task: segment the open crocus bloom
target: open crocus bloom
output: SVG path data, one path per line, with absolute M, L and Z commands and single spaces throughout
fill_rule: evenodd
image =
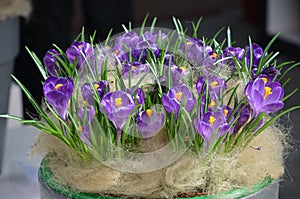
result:
M 186 85 L 182 84 L 181 85 L 175 86 L 170 88 L 167 94 L 163 94 L 162 98 L 162 102 L 166 111 L 172 114 L 172 112 L 174 112 L 176 116 L 180 108 L 180 104 L 182 104 L 185 100 L 185 108 L 188 112 L 192 110 L 196 101 L 196 100 L 193 95 L 193 94 Z
M 262 112 L 266 113 L 264 114 L 275 112 L 281 109 L 284 105 L 282 101 L 283 95 L 284 95 L 284 91 L 280 83 L 278 82 L 268 82 L 266 78 L 262 77 L 259 77 L 252 81 L 247 84 L 245 90 L 245 94 L 249 103 L 249 104 L 253 110 L 253 117 L 256 117 Z
M 148 109 L 145 111 L 141 111 L 138 115 L 136 119 L 136 123 L 138 131 L 140 132 L 143 138 L 147 138 L 152 136 L 154 135 L 162 129 L 165 123 L 165 117 L 164 112 L 153 109 Z
M 125 124 L 131 112 L 135 107 L 135 103 L 133 97 L 129 94 L 124 91 L 122 91 L 118 90 L 118 91 L 106 93 L 101 100 L 101 104 L 109 120 L 113 122 L 117 130 L 118 136 L 119 139 L 121 135 L 121 131 Z

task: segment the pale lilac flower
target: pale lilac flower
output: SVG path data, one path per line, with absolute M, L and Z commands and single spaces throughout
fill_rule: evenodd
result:
M 129 117 L 131 112 L 135 107 L 135 103 L 133 97 L 129 94 L 124 91 L 116 91 L 114 92 L 110 92 L 104 95 L 102 99 L 101 100 L 101 104 L 109 120 L 112 121 L 115 126 L 117 130 L 117 138 L 120 139 L 121 135 L 121 131 Z
M 139 113 L 136 119 L 137 128 L 138 130 L 141 134 L 143 138 L 147 138 L 150 137 L 161 130 L 165 122 L 165 118 L 164 113 L 160 111 L 157 111 L 150 109 L 145 110 L 147 111 L 143 111 Z

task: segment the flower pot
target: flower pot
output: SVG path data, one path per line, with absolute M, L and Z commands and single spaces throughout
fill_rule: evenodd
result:
M 45 160 L 43 160 L 40 167 L 39 171 L 40 199 L 58 199 L 56 198 L 65 199 L 72 198 L 81 199 L 108 198 L 112 199 L 123 198 L 116 196 L 103 195 L 84 193 L 80 193 L 76 191 L 70 187 L 61 185 L 53 176 L 51 172 L 45 164 Z M 234 198 L 255 199 L 259 198 L 268 199 L 274 199 L 278 198 L 279 188 L 279 180 L 274 180 L 270 178 L 263 179 L 263 181 L 249 189 L 250 188 L 242 188 L 229 191 L 218 195 L 212 196 L 199 196 L 191 197 L 189 198 L 208 199 L 220 198 L 224 199 L 229 198 L 231 199 Z
M 19 17 L 14 17 L 12 18 L 8 18 L 4 21 L 0 21 L 0 36 L 1 40 L 0 53 L 0 83 L 1 87 L 0 104 L 0 114 L 5 114 L 8 110 L 8 106 L 9 94 L 11 79 L 11 75 L 13 71 L 14 60 L 18 53 L 19 49 Z M 6 125 L 6 119 L 0 118 L 0 174 L 1 172 L 2 159 L 3 153 L 3 149 L 5 137 Z

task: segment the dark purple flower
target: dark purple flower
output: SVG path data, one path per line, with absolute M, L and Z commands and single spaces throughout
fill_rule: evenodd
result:
M 206 77 L 204 76 L 202 76 L 198 78 L 196 85 L 196 89 L 199 95 L 202 93 L 202 94 L 204 93 L 205 95 L 206 89 L 206 84 L 205 86 Z
M 145 63 L 147 64 L 142 64 L 138 62 L 130 62 L 132 63 L 128 63 L 124 65 L 121 72 L 122 72 L 123 79 L 124 78 L 128 78 L 130 74 L 130 70 L 131 72 L 132 77 L 134 77 L 134 76 L 145 72 L 149 72 L 150 71 L 149 64 Z
M 235 131 L 238 132 L 241 127 L 249 120 L 250 116 L 250 109 L 249 105 L 243 104 L 241 104 L 238 108 L 235 114 L 235 117 L 239 117 L 238 118 L 237 122 L 235 126 Z
M 245 50 L 239 47 L 230 47 L 232 46 L 225 48 L 224 53 L 223 51 L 223 56 L 226 57 L 231 57 L 236 59 L 240 61 L 242 61 L 244 57 L 245 51 Z M 232 59 L 228 59 L 230 60 L 225 60 L 224 62 L 229 64 L 232 68 L 234 70 L 233 66 L 235 65 L 234 60 Z
M 138 87 L 137 89 L 134 85 L 133 87 L 129 88 L 128 88 L 124 91 L 126 92 L 132 96 L 133 98 L 137 103 L 137 104 L 142 105 L 144 104 L 145 100 L 145 95 L 142 89 Z
M 207 152 L 212 141 L 216 141 L 219 137 L 225 136 L 226 132 L 232 133 L 233 129 L 234 128 L 230 128 L 229 129 L 230 125 L 226 120 L 226 116 L 224 114 L 226 109 L 218 108 L 216 112 L 209 111 L 204 114 L 201 120 L 200 117 L 195 118 L 194 122 L 194 126 L 197 132 L 201 135 L 204 140 L 206 147 Z
M 250 67 L 254 68 L 258 67 L 261 57 L 262 59 L 263 54 L 263 50 L 258 44 L 254 43 L 252 43 L 252 53 L 253 57 L 252 59 L 253 63 L 252 61 L 252 66 Z M 246 57 L 248 65 L 249 65 L 250 59 L 250 55 L 251 55 L 250 51 L 250 47 L 248 44 L 246 47 Z
M 162 98 L 162 102 L 165 109 L 168 113 L 172 114 L 173 111 L 176 116 L 177 116 L 180 106 L 184 101 L 185 103 L 185 108 L 188 112 L 192 110 L 196 101 L 196 100 L 193 95 L 193 94 L 186 85 L 183 84 L 181 85 L 174 86 L 170 88 L 167 94 L 163 94 Z
M 65 120 L 67 119 L 67 115 L 68 103 L 74 89 L 74 85 L 73 81 L 71 77 L 67 78 L 63 77 L 64 78 L 60 78 L 53 76 L 49 76 L 45 81 L 43 85 L 43 92 L 48 102 L 61 117 Z
M 281 109 L 284 105 L 285 104 L 281 101 L 284 95 L 284 91 L 282 87 L 279 82 L 274 82 L 266 83 L 264 79 L 262 78 L 258 78 L 253 81 L 250 82 L 246 85 L 245 92 L 246 97 L 249 104 L 253 110 L 253 117 L 256 117 L 262 112 L 266 113 L 270 113 L 275 112 Z
M 97 92 L 100 98 L 102 98 L 104 94 L 110 91 L 109 83 L 105 80 L 101 80 L 100 82 L 93 82 L 92 85 L 90 83 L 84 83 L 81 88 L 81 92 L 84 100 L 88 102 L 88 104 L 93 105 L 94 105 L 95 101 L 94 96 L 94 91 L 92 87 L 93 86 L 94 88 Z
M 143 138 L 147 138 L 150 137 L 161 130 L 162 129 L 165 122 L 165 118 L 164 113 L 160 111 L 156 111 L 151 109 L 147 109 L 146 111 L 143 111 L 139 113 L 136 119 L 137 128 L 140 133 L 141 133 Z
M 269 67 L 265 68 L 264 68 L 261 73 L 262 75 L 266 75 L 270 81 L 273 81 L 274 78 L 274 80 L 278 80 L 278 79 L 281 75 L 280 71 L 276 68 L 272 66 Z
M 174 64 L 174 60 L 175 58 L 173 54 L 169 52 L 166 52 L 164 56 L 164 65 L 169 66 L 173 66 Z
M 75 67 L 79 70 L 81 70 L 85 63 L 87 58 L 88 60 L 93 53 L 93 49 L 92 47 L 89 43 L 78 41 L 76 41 L 72 43 L 72 44 L 66 51 L 66 55 L 69 61 L 74 64 L 76 60 L 77 62 L 77 66 Z
M 43 62 L 45 66 L 48 73 L 52 76 L 58 76 L 60 73 L 59 65 L 59 61 L 58 61 L 57 57 L 61 57 L 61 55 L 54 49 L 52 49 L 47 51 L 43 59 Z
M 110 92 L 104 95 L 102 99 L 101 100 L 101 104 L 109 120 L 113 122 L 117 130 L 117 136 L 119 140 L 121 136 L 121 131 L 124 126 L 126 122 L 130 116 L 131 111 L 135 108 L 135 104 L 134 100 L 131 95 L 127 93 L 124 91 L 117 91 L 113 92 Z

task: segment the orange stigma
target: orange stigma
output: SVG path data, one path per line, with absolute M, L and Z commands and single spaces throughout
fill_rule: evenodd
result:
M 119 107 L 122 105 L 122 98 L 116 98 L 115 101 L 116 106 Z
M 215 101 L 213 99 L 208 106 L 209 106 L 210 109 L 212 107 L 215 106 Z
M 215 121 L 216 121 L 216 118 L 214 116 L 210 116 L 209 120 L 210 126 L 213 126 Z
M 217 53 L 214 52 L 214 53 L 210 55 L 210 57 L 215 58 L 217 58 Z
M 152 110 L 151 109 L 147 109 L 146 112 L 146 113 L 148 117 L 149 119 L 152 114 Z
M 57 92 L 58 90 L 62 85 L 63 87 L 63 84 L 56 84 L 55 89 Z
M 218 82 L 216 81 L 214 81 L 210 83 L 210 86 L 213 88 L 218 85 Z
M 177 94 L 176 92 L 176 99 L 180 101 L 181 101 L 182 96 L 182 92 L 178 92 Z
M 270 95 L 272 94 L 271 88 L 269 87 L 265 87 L 265 91 L 264 98 L 265 99 Z
M 98 84 L 95 84 L 93 85 L 96 90 L 100 87 Z

